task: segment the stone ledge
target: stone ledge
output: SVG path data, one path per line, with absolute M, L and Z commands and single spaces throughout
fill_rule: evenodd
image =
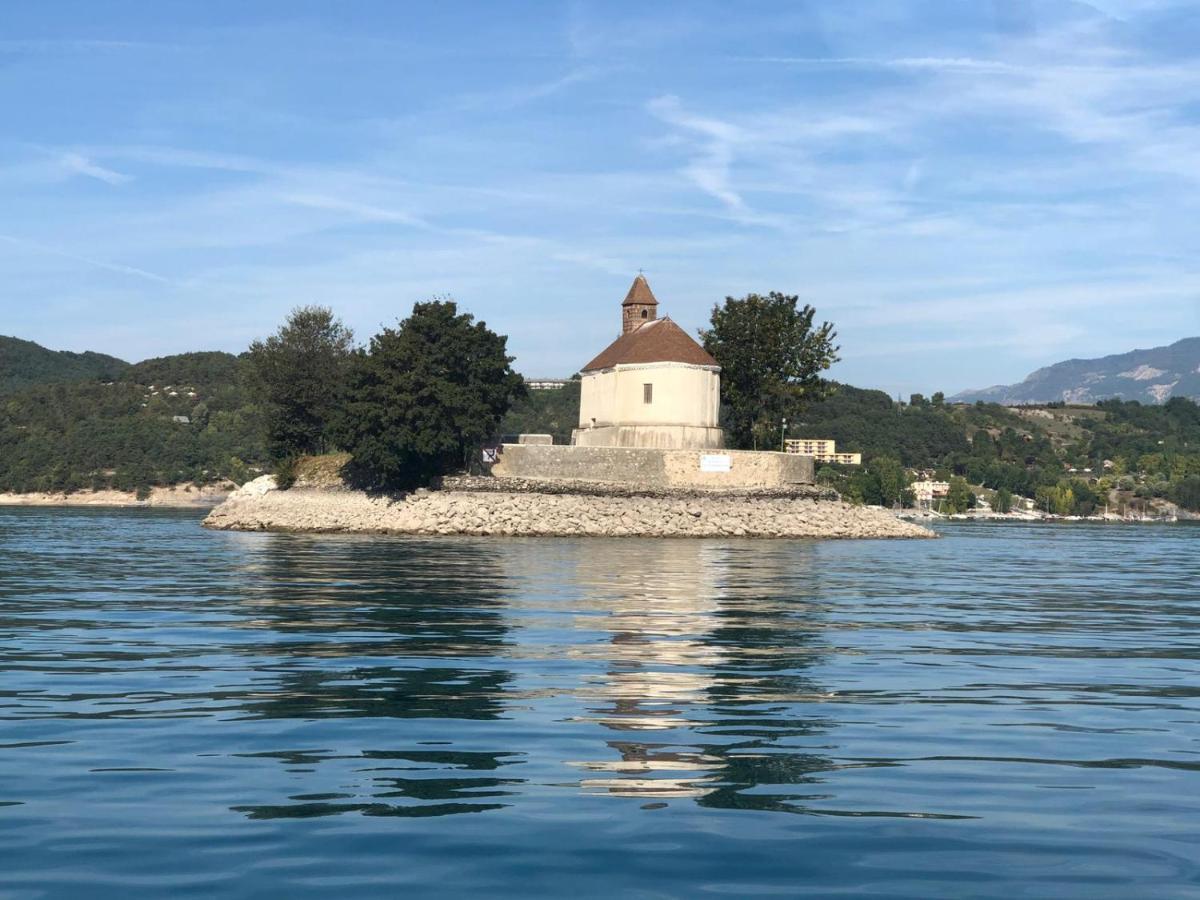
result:
M 830 488 L 809 484 L 800 484 L 777 487 L 737 488 L 657 487 L 642 484 L 630 483 L 587 481 L 568 479 L 543 479 L 500 476 L 464 476 L 443 477 L 441 484 L 443 490 L 461 492 L 567 495 L 606 497 L 638 497 L 667 499 L 712 498 L 806 499 L 830 501 L 840 500 L 838 493 Z
M 934 538 L 933 532 L 902 520 L 886 511 L 853 506 L 837 501 L 816 501 L 811 499 L 715 496 L 667 498 L 640 496 L 586 496 L 574 494 L 438 491 L 414 493 L 404 498 L 373 496 L 357 491 L 302 489 L 279 491 L 266 484 L 253 482 L 239 490 L 205 519 L 204 526 L 221 530 L 379 534 L 505 536 L 860 538 Z

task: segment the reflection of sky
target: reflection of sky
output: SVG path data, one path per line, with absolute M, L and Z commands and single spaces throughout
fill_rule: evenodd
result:
M 1 882 L 20 896 L 138 893 L 378 896 L 438 892 L 449 895 L 586 893 L 593 884 L 612 894 L 789 893 L 800 883 L 813 894 L 1184 896 L 1195 883 L 1197 684 L 1194 528 L 953 524 L 939 542 L 863 542 L 320 538 L 200 532 L 192 512 L 0 510 L 0 845 L 7 851 Z
M 807 666 L 811 605 L 802 593 L 781 604 L 779 591 L 781 584 L 811 590 L 810 554 L 762 544 L 754 549 L 702 541 L 594 541 L 554 571 L 579 590 L 565 613 L 570 629 L 558 634 L 564 645 L 554 649 L 583 667 L 577 683 L 568 688 L 579 706 L 568 719 L 618 734 L 600 738 L 608 754 L 571 762 L 584 772 L 579 784 L 586 791 L 636 797 L 701 797 L 721 788 L 731 744 L 720 736 L 724 727 L 737 727 L 746 712 L 768 702 L 792 702 L 816 695 L 814 688 L 793 677 L 782 681 L 774 674 L 781 652 L 788 665 Z M 520 587 L 536 596 L 543 590 L 536 578 Z M 736 752 L 755 753 L 749 744 Z

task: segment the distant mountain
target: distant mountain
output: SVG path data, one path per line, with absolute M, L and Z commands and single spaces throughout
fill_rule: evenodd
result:
M 115 380 L 129 367 L 128 363 L 114 357 L 92 352 L 79 353 L 49 350 L 33 342 L 13 337 L 0 336 L 0 393 L 7 393 L 21 388 L 39 384 L 89 380 Z
M 1055 364 L 1035 371 L 1019 384 L 965 391 L 950 398 L 954 402 L 984 401 L 1012 405 L 1061 401 L 1085 404 L 1111 398 L 1134 400 L 1149 404 L 1160 404 L 1172 397 L 1200 398 L 1200 337 L 1183 339 L 1169 346 L 1141 350 L 1089 360 L 1074 359 Z

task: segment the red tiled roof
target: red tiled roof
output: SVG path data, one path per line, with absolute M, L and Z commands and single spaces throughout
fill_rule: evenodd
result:
M 656 306 L 658 302 L 653 294 L 644 276 L 639 273 L 634 280 L 621 306 L 651 304 Z
M 662 362 L 677 362 L 703 366 L 718 366 L 716 360 L 679 326 L 668 317 L 643 322 L 635 329 L 618 338 L 580 371 L 589 371 L 607 368 L 620 364 L 628 364 Z

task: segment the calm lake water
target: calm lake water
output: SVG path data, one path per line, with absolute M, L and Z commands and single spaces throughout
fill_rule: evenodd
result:
M 204 532 L 193 512 L 0 509 L 0 895 L 6 897 L 563 895 L 730 896 L 863 894 L 883 897 L 1198 897 L 1200 886 L 1200 527 L 948 524 L 939 542 L 882 542 L 318 537 Z

